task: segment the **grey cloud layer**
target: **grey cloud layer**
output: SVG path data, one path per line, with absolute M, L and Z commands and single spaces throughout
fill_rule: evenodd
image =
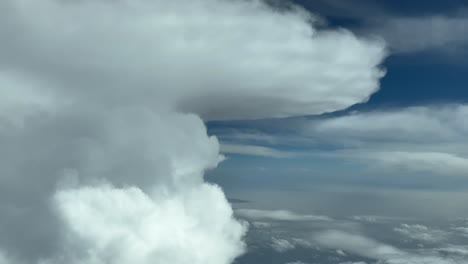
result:
M 465 121 L 468 117 L 468 105 L 452 105 L 424 106 L 385 110 L 375 110 L 367 112 L 353 112 L 342 116 L 314 119 L 285 120 L 275 124 L 291 129 L 284 134 L 252 133 L 249 137 L 249 133 L 232 131 L 226 133 L 219 138 L 227 142 L 232 146 L 237 144 L 237 148 L 251 155 L 256 155 L 253 145 L 257 143 L 268 149 L 271 157 L 280 157 L 295 156 L 319 155 L 340 159 L 353 159 L 368 164 L 382 165 L 386 168 L 396 168 L 406 170 L 429 172 L 444 175 L 465 175 L 468 168 L 468 146 L 466 140 L 468 136 L 468 128 Z M 285 145 L 291 148 L 298 148 L 302 151 L 280 151 L 273 147 L 277 145 Z M 320 146 L 328 146 L 330 150 L 321 150 Z
M 332 139 L 333 144 L 341 144 L 353 150 L 347 154 L 376 161 L 386 165 L 408 169 L 420 170 L 452 175 L 465 175 L 468 168 L 468 154 L 466 150 L 466 139 L 468 135 L 468 128 L 465 121 L 468 116 L 468 107 L 464 105 L 448 105 L 446 106 L 412 107 L 404 109 L 351 114 L 347 116 L 334 118 L 315 123 L 313 122 L 306 126 L 306 133 L 324 138 L 324 135 L 330 136 L 326 140 Z
M 425 217 L 411 219 L 394 217 L 374 216 L 372 220 L 363 222 L 362 218 L 355 218 L 348 220 L 337 218 L 326 221 L 307 221 L 299 222 L 279 221 L 273 218 L 265 218 L 260 226 L 252 221 L 252 231 L 247 235 L 252 247 L 249 251 L 247 261 L 256 260 L 253 256 L 258 256 L 258 263 L 268 262 L 268 258 L 273 259 L 272 263 L 286 263 L 299 259 L 307 263 L 344 263 L 415 264 L 463 264 L 467 263 L 465 250 L 468 240 L 457 231 L 464 228 L 455 229 L 451 226 L 466 226 L 466 221 L 462 219 L 444 219 L 436 222 L 429 220 Z M 245 216 L 248 219 L 253 219 Z
M 377 260 L 378 263 L 393 264 L 463 264 L 467 263 L 464 259 L 459 256 L 443 257 L 433 252 L 428 251 L 417 253 L 406 252 L 388 245 L 358 234 L 358 235 L 340 231 L 332 230 L 316 235 L 315 239 L 320 245 L 332 248 L 342 249 L 355 254 Z M 456 251 L 457 247 L 452 248 Z

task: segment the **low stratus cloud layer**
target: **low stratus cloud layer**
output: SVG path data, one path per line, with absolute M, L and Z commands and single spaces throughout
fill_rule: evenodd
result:
M 378 263 L 399 264 L 456 264 L 461 263 L 459 264 L 467 263 L 463 260 L 458 258 L 453 259 L 451 258 L 443 258 L 432 252 L 426 252 L 426 254 L 415 254 L 403 251 L 393 247 L 358 234 L 352 234 L 340 231 L 333 230 L 331 231 L 324 232 L 315 236 L 317 243 L 325 247 L 341 249 L 354 254 L 372 259 L 378 260 Z
M 214 167 L 222 160 L 217 139 L 207 135 L 203 120 L 273 117 L 321 113 L 341 109 L 366 100 L 378 87 L 378 80 L 384 73 L 377 67 L 385 55 L 382 42 L 359 39 L 348 31 L 316 31 L 313 25 L 314 17 L 303 10 L 277 11 L 260 1 L 190 0 L 165 1 L 7 0 L 0 3 L 0 137 L 0 260 L 1 264 L 34 263 L 131 263 L 216 264 L 229 263 L 244 251 L 243 237 L 246 227 L 234 219 L 232 210 L 220 188 L 202 181 L 204 171 Z
M 437 222 L 430 221 L 426 218 L 420 218 L 372 216 L 355 216 L 351 218 L 329 218 L 325 221 L 305 215 L 296 214 L 289 211 L 273 211 L 249 209 L 236 209 L 236 214 L 251 222 L 251 229 L 247 237 L 250 246 L 255 249 L 248 252 L 242 260 L 249 262 L 266 263 L 271 260 L 275 263 L 316 263 L 369 264 L 373 263 L 390 264 L 468 264 L 466 246 L 467 240 L 463 233 L 464 228 L 468 223 L 466 218 L 459 218 L 447 219 Z

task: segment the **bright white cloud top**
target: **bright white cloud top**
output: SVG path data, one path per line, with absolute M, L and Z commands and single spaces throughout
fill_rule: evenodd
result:
M 217 139 L 207 135 L 203 120 L 278 117 L 331 112 L 367 100 L 378 88 L 379 78 L 384 74 L 378 67 L 386 53 L 381 41 L 359 39 L 347 30 L 319 31 L 314 28 L 312 15 L 303 10 L 277 11 L 260 1 L 195 0 L 157 1 L 113 1 L 7 0 L 0 3 L 0 112 L 0 206 L 3 220 L 0 224 L 0 260 L 8 264 L 27 263 L 118 263 L 227 264 L 244 251 L 243 236 L 246 227 L 234 219 L 232 210 L 219 187 L 203 182 L 203 171 L 215 167 L 222 160 Z M 20 229 L 22 236 L 14 236 Z

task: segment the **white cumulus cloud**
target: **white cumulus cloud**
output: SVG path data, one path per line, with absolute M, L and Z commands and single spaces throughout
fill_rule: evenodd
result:
M 394 231 L 410 239 L 419 241 L 432 243 L 441 242 L 447 240 L 449 234 L 444 231 L 435 229 L 431 229 L 423 225 L 415 224 L 410 225 L 408 224 L 401 224 L 401 226 L 393 229 Z
M 271 247 L 278 252 L 282 253 L 287 251 L 295 249 L 295 245 L 294 245 L 287 240 L 284 239 L 280 239 L 273 237 L 271 243 Z
M 61 213 L 71 232 L 68 243 L 74 246 L 77 242 L 82 244 L 78 259 L 71 258 L 73 263 L 159 263 L 229 263 L 242 252 L 243 246 L 241 239 L 245 227 L 231 217 L 232 211 L 219 187 L 206 184 L 197 188 L 178 194 L 159 194 L 149 195 L 134 187 L 121 189 L 110 186 L 63 190 L 56 194 L 56 200 Z M 207 206 L 211 210 L 200 210 Z M 60 257 L 56 263 L 62 263 Z

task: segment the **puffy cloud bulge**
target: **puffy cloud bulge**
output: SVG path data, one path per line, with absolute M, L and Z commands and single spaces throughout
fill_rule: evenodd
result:
M 247 228 L 236 220 L 221 188 L 203 181 L 204 171 L 215 167 L 222 160 L 217 139 L 207 135 L 203 120 L 224 119 L 250 119 L 323 113 L 338 110 L 366 100 L 378 89 L 378 82 L 383 73 L 379 66 L 386 52 L 381 41 L 360 39 L 346 30 L 318 31 L 313 26 L 314 16 L 301 9 L 277 10 L 260 1 L 196 0 L 161 1 L 7 0 L 0 3 L 0 162 L 0 262 L 13 263 L 183 263 L 229 263 L 244 251 L 243 235 Z
M 365 100 L 378 89 L 378 79 L 384 74 L 377 66 L 385 55 L 382 42 L 361 40 L 348 31 L 317 31 L 313 27 L 314 16 L 302 10 L 278 12 L 259 1 L 172 1 L 168 3 L 161 1 L 54 1 L 37 2 L 22 0 L 2 2 L 2 34 L 6 40 L 0 56 L 8 66 L 34 76 L 49 77 L 57 87 L 54 93 L 99 104 L 142 104 L 145 98 L 147 106 L 176 105 L 178 109 L 199 114 L 206 119 L 227 119 L 277 117 L 320 113 L 338 110 Z M 154 98 L 165 98 L 157 103 Z

